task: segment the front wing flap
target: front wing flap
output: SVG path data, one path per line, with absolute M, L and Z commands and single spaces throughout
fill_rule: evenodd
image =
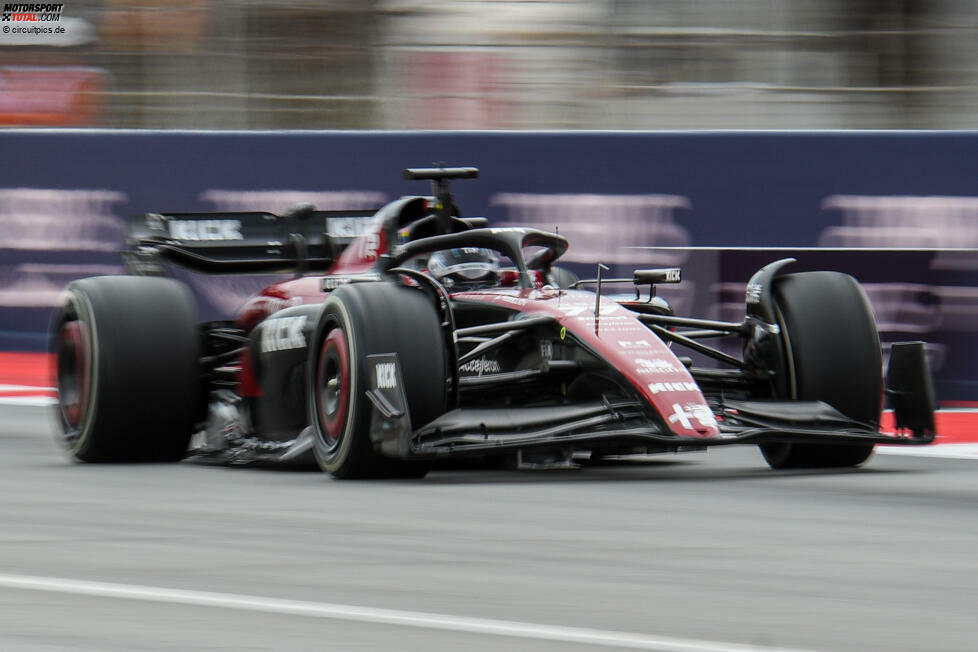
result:
M 646 415 L 637 401 L 626 400 L 613 403 L 608 401 L 566 406 L 523 408 L 463 409 L 453 410 L 412 433 L 404 433 L 408 440 L 402 448 L 411 457 L 431 457 L 477 455 L 531 448 L 572 445 L 579 448 L 607 444 L 638 446 L 670 450 L 726 445 L 789 442 L 851 445 L 870 444 L 921 445 L 931 443 L 936 436 L 932 433 L 909 436 L 882 433 L 870 426 L 850 420 L 822 402 L 745 401 L 716 410 L 721 434 L 701 437 L 678 436 Z

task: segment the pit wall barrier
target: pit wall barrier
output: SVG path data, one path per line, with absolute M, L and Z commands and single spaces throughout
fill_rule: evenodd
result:
M 800 260 L 791 270 L 826 268 L 850 272 L 863 282 L 876 311 L 884 341 L 926 340 L 941 399 L 947 406 L 978 400 L 978 181 L 972 167 L 978 156 L 978 132 L 171 132 L 75 130 L 12 130 L 0 132 L 0 351 L 44 351 L 50 312 L 64 286 L 76 277 L 123 272 L 119 257 L 125 233 L 122 217 L 135 213 L 254 210 L 283 212 L 294 203 L 308 201 L 323 209 L 370 209 L 403 194 L 426 194 L 426 185 L 400 179 L 402 168 L 435 164 L 479 166 L 481 178 L 452 186 L 465 215 L 488 217 L 493 225 L 527 225 L 560 232 L 572 242 L 565 261 L 579 273 L 590 276 L 597 261 L 612 267 L 614 275 L 628 275 L 633 267 L 683 266 L 685 283 L 663 290 L 681 312 L 722 319 L 742 318 L 744 283 L 756 267 L 788 255 Z M 269 281 L 268 277 L 191 278 L 205 319 L 231 316 L 245 296 Z M 887 251 L 847 253 L 833 250 L 854 247 Z

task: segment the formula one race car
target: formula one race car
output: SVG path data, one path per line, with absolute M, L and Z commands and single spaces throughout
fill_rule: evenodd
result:
M 227 463 L 316 461 L 336 478 L 421 477 L 436 460 L 454 457 L 505 459 L 524 465 L 564 465 L 589 457 L 684 450 L 738 443 L 757 443 L 771 468 L 851 467 L 866 461 L 876 444 L 924 444 L 934 440 L 934 394 L 921 342 L 893 345 L 885 387 L 880 341 L 867 297 L 852 276 L 827 271 L 779 275 L 792 259 L 778 260 L 757 271 L 746 287 L 745 319 L 736 323 L 676 316 L 668 303 L 654 293 L 656 284 L 681 282 L 680 269 L 635 270 L 635 299 L 614 301 L 602 295 L 602 278 L 581 281 L 555 264 L 569 244 L 557 234 L 522 228 L 489 228 L 486 218 L 462 218 L 449 191 L 449 180 L 477 177 L 476 168 L 406 169 L 405 178 L 432 180 L 433 196 L 404 196 L 375 212 L 323 212 L 302 204 L 283 217 L 263 213 L 149 214 L 131 221 L 126 261 L 132 275 L 82 279 L 71 284 L 54 321 L 61 441 L 76 459 L 89 462 L 168 461 L 193 456 Z M 204 273 L 294 271 L 294 278 L 273 284 L 248 301 L 232 321 L 198 323 L 197 307 L 188 286 L 165 276 L 171 263 Z M 881 407 L 887 393 L 893 402 L 899 435 L 880 434 Z M 740 338 L 742 356 L 733 356 L 704 342 L 721 337 Z M 680 345 L 711 365 L 675 353 Z

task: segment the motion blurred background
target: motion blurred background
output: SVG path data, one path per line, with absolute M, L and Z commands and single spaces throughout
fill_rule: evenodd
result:
M 64 3 L 59 34 L 0 33 L 0 126 L 29 128 L 0 131 L 0 350 L 45 351 L 49 314 L 66 283 L 83 276 L 120 272 L 126 215 L 162 211 L 283 211 L 295 202 L 310 201 L 323 209 L 366 209 L 424 188 L 398 180 L 400 168 L 437 161 L 483 167 L 483 180 L 458 188 L 468 214 L 484 212 L 494 224 L 559 228 L 574 244 L 565 261 L 584 275 L 600 260 L 624 277 L 636 266 L 683 265 L 684 284 L 664 290 L 679 311 L 731 320 L 743 317 L 743 287 L 753 269 L 787 253 L 693 253 L 661 247 L 871 247 L 905 251 L 841 259 L 825 252 L 803 254 L 809 266 L 846 270 L 864 282 L 886 342 L 925 339 L 944 405 L 978 405 L 978 255 L 978 186 L 971 171 L 977 153 L 978 97 L 978 3 L 959 0 L 270 0 L 72 0 Z M 269 279 L 191 278 L 207 318 L 225 317 Z M 30 127 L 107 127 L 63 133 Z
M 8 125 L 65 125 L 146 128 L 267 129 L 510 129 L 971 128 L 978 125 L 978 4 L 964 0 L 465 0 L 73 0 L 65 3 L 63 20 L 72 22 L 65 34 L 42 38 L 0 37 L 0 123 Z

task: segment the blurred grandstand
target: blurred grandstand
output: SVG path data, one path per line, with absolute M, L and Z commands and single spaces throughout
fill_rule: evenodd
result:
M 978 4 L 959 0 L 537 0 L 75 0 L 64 3 L 65 36 L 36 39 L 0 35 L 0 125 L 80 125 L 144 128 L 275 129 L 287 128 L 388 129 L 439 128 L 477 129 L 840 128 L 975 128 L 978 116 L 972 109 L 978 96 Z

